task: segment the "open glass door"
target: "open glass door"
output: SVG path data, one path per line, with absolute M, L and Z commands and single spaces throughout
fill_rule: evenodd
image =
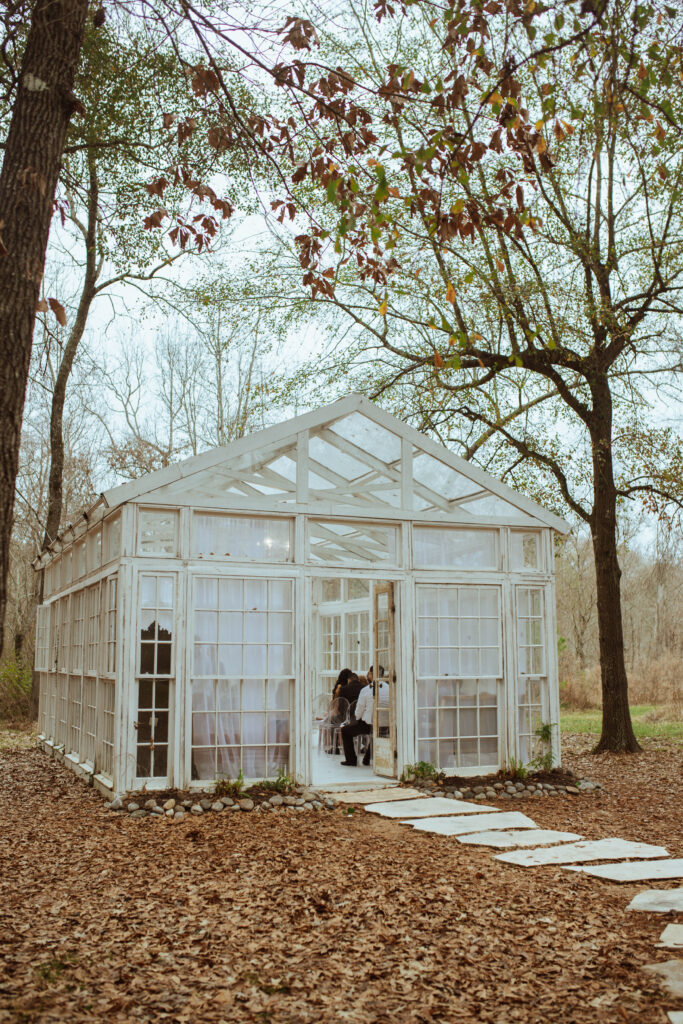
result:
M 373 592 L 374 648 L 374 660 L 375 698 L 373 704 L 373 769 L 376 774 L 388 777 L 396 777 L 396 675 L 395 671 L 394 584 L 390 582 L 374 583 Z

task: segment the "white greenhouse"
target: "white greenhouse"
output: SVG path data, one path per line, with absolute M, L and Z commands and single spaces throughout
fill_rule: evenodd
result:
M 539 754 L 538 726 L 551 722 L 553 751 L 559 763 L 559 714 L 552 531 L 567 532 L 567 523 L 356 394 L 108 491 L 33 564 L 44 573 L 45 602 L 37 611 L 36 668 L 40 675 L 39 743 L 105 791 L 206 787 L 222 777 L 257 781 L 286 772 L 304 783 L 335 787 L 400 776 L 405 766 L 423 761 L 451 774 L 479 775 Z M 371 765 L 342 766 L 335 731 L 343 722 L 329 711 L 333 687 L 341 668 L 364 674 L 372 664 L 388 684 L 389 708 L 375 707 L 373 734 L 367 740 Z

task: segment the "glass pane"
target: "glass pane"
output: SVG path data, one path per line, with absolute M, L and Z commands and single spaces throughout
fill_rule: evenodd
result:
M 362 452 L 367 451 L 379 459 L 387 463 L 393 462 L 399 459 L 401 455 L 401 441 L 398 436 L 356 411 L 331 425 L 331 430 L 350 441 L 360 450 L 356 457 L 362 461 Z
M 223 610 L 238 609 L 242 609 L 243 605 L 243 588 L 242 581 L 237 579 L 222 579 L 220 582 L 220 608 Z
M 289 560 L 291 548 L 291 521 L 287 519 L 272 518 L 272 519 L 197 513 L 193 523 L 193 551 L 196 556 L 215 556 L 240 560 L 252 560 L 281 562 Z
M 438 592 L 436 588 L 420 586 L 417 588 L 418 594 L 418 614 L 421 616 L 427 616 L 432 617 L 437 615 L 439 611 Z
M 154 661 L 155 647 L 154 643 L 141 643 L 140 666 L 140 673 L 143 674 L 151 675 L 155 674 L 155 665 Z
M 322 602 L 336 602 L 341 600 L 341 581 L 338 579 L 324 579 L 321 581 L 322 597 Z
M 461 659 L 460 666 L 460 672 L 464 675 L 479 675 L 479 652 L 477 648 L 462 648 L 460 652 Z
M 493 737 L 487 737 L 480 740 L 480 763 L 484 765 L 498 765 L 498 739 Z
M 492 708 L 485 708 L 480 711 L 480 731 L 481 735 L 486 735 L 493 736 L 497 735 L 497 711 Z
M 138 684 L 138 705 L 139 709 L 149 709 L 153 707 L 153 690 L 154 684 L 152 680 L 140 680 Z
M 215 645 L 195 644 L 194 653 L 194 673 L 198 675 L 208 676 L 217 674 L 217 653 Z
M 244 608 L 250 610 L 267 610 L 267 586 L 266 581 L 260 580 L 244 580 Z
M 419 637 L 420 644 L 426 646 L 436 646 L 438 643 L 437 619 L 420 618 L 418 621 Z
M 141 578 L 141 605 L 145 607 L 154 607 L 156 604 L 156 578 L 152 576 L 143 576 Z
M 271 709 L 289 709 L 289 691 L 290 685 L 288 680 L 269 680 L 267 685 L 268 689 L 268 707 Z
M 161 675 L 170 675 L 171 671 L 171 644 L 167 643 L 159 643 L 157 649 L 157 673 Z
M 499 614 L 498 603 L 498 599 L 499 593 L 497 588 L 479 588 L 480 610 L 481 616 L 486 616 L 498 618 Z
M 480 569 L 497 569 L 496 543 L 497 530 L 470 530 L 466 529 L 425 527 L 415 526 L 413 531 L 414 541 L 414 565 L 421 567 Z
M 192 717 L 192 742 L 193 746 L 204 746 L 215 744 L 216 734 L 215 730 L 216 718 L 215 713 L 194 713 Z
M 267 616 L 265 612 L 258 613 L 252 612 L 246 612 L 244 618 L 244 639 L 249 642 L 265 643 L 267 638 Z
M 438 701 L 439 707 L 455 707 L 457 704 L 457 697 L 460 687 L 460 683 L 454 679 L 449 680 L 439 680 L 438 685 Z
M 157 680 L 155 686 L 155 705 L 157 709 L 169 708 L 169 682 L 166 680 Z
M 437 745 L 435 741 L 429 740 L 420 740 L 418 743 L 418 760 L 437 766 L 438 760 Z
M 267 733 L 268 743 L 289 744 L 289 714 L 285 712 L 279 712 L 275 714 L 268 714 L 267 719 Z
M 460 736 L 478 736 L 477 717 L 477 713 L 476 709 L 461 708 L 459 715 Z
M 425 676 L 434 676 L 438 674 L 438 660 L 436 648 L 424 648 L 419 651 L 419 666 L 418 670 L 420 675 Z
M 292 670 L 291 659 L 292 650 L 291 645 L 270 645 L 268 648 L 268 675 L 290 675 Z
M 215 642 L 217 637 L 218 615 L 216 612 L 204 611 L 197 611 L 195 614 L 195 641 L 208 641 Z
M 418 710 L 418 736 L 421 738 L 431 738 L 437 736 L 436 727 L 436 710 Z
M 217 744 L 222 746 L 231 745 L 238 745 L 242 742 L 241 735 L 241 717 L 239 713 L 221 712 L 216 717 L 216 740 Z
M 460 670 L 459 665 L 458 650 L 454 648 L 441 647 L 439 651 L 439 672 L 443 675 L 454 675 L 459 674 Z
M 242 671 L 243 653 L 243 648 L 241 644 L 221 644 L 218 649 L 218 671 L 220 675 L 227 676 L 234 676 L 241 675 Z
M 483 676 L 500 676 L 500 670 L 499 651 L 497 647 L 495 648 L 482 648 L 480 651 L 480 664 L 479 673 Z
M 138 744 L 150 744 L 152 737 L 152 711 L 139 711 L 137 719 L 137 730 Z
M 440 771 L 456 768 L 458 763 L 457 756 L 457 740 L 449 739 L 445 741 L 440 741 L 438 745 L 439 755 L 438 767 Z
M 192 753 L 192 780 L 213 780 L 216 778 L 215 757 L 215 752 L 214 748 L 197 749 L 193 748 Z
M 479 764 L 478 749 L 478 741 L 475 739 L 464 739 L 460 741 L 460 766 L 465 767 L 474 767 Z
M 271 610 L 287 610 L 292 608 L 292 583 L 288 580 L 271 580 L 268 582 L 269 602 L 269 606 Z
M 240 707 L 240 684 L 239 680 L 233 679 L 219 679 L 216 683 L 216 687 L 217 707 L 221 710 L 238 710 Z
M 421 484 L 440 495 L 450 500 L 473 492 L 476 486 L 469 479 L 439 460 L 418 449 L 413 456 L 413 478 L 415 482 Z M 422 492 L 421 497 L 429 502 L 429 497 Z
M 154 729 L 154 741 L 156 746 L 160 743 L 168 743 L 168 712 L 163 710 L 157 711 Z
M 436 704 L 436 682 L 431 678 L 426 680 L 418 680 L 418 706 L 423 707 L 434 707 Z
M 260 711 L 265 709 L 265 682 L 257 680 L 245 680 L 243 684 L 242 701 L 242 707 L 246 710 L 258 710 Z
M 218 606 L 218 592 L 217 581 L 213 579 L 199 578 L 195 580 L 195 608 L 200 609 L 216 609 Z
M 215 694 L 214 687 L 215 685 L 213 680 L 195 680 L 192 685 L 192 707 L 193 711 L 207 711 L 215 708 Z
M 455 737 L 458 735 L 457 712 L 455 708 L 441 708 L 438 713 L 439 737 Z
M 266 647 L 262 645 L 244 645 L 244 674 L 248 676 L 265 676 L 267 671 L 266 666 Z
M 263 778 L 266 774 L 266 752 L 265 747 L 245 747 L 242 748 L 242 769 L 245 778 Z
M 268 618 L 268 638 L 269 642 L 282 642 L 291 640 L 291 615 L 288 613 L 277 613 L 271 612 Z
M 287 772 L 289 763 L 289 746 L 269 746 L 267 752 L 267 771 L 268 777 L 276 777 L 279 771 Z
M 149 746 L 138 746 L 137 751 L 137 755 L 136 776 L 140 778 L 146 778 L 150 777 L 151 767 L 151 754 Z
M 370 582 L 367 580 L 353 578 L 346 581 L 347 593 L 348 600 L 361 599 L 359 598 L 369 597 L 370 591 Z
M 243 612 L 221 612 L 219 620 L 219 640 L 223 642 L 241 642 L 243 638 Z
M 177 513 L 173 511 L 139 510 L 139 548 L 142 553 L 175 554 L 176 550 L 175 538 L 176 534 Z
M 240 749 L 227 747 L 223 748 L 219 747 L 216 752 L 217 754 L 217 761 L 216 778 L 237 778 L 240 770 Z

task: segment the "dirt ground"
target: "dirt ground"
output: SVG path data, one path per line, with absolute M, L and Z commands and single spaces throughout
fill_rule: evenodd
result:
M 673 955 L 654 946 L 669 916 L 625 912 L 630 897 L 648 885 L 618 885 L 555 868 L 522 869 L 493 860 L 492 852 L 459 845 L 454 839 L 426 835 L 357 810 L 285 815 L 223 814 L 174 823 L 111 814 L 98 796 L 63 768 L 35 750 L 0 750 L 0 1021 L 249 1021 L 258 1024 L 452 1022 L 664 1023 L 667 1010 L 683 1008 L 640 966 Z M 673 855 L 683 856 L 683 747 L 651 740 L 642 756 L 591 758 L 583 736 L 566 738 L 565 766 L 606 786 L 605 794 L 518 802 L 541 826 L 572 830 L 594 839 L 613 835 L 665 844 Z

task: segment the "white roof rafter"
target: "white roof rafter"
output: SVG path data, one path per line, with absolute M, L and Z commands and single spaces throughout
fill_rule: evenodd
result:
M 212 505 L 225 496 L 225 508 L 236 509 L 244 495 L 244 511 L 251 511 L 260 500 L 263 510 L 297 510 L 326 513 L 332 507 L 362 516 L 362 508 L 374 515 L 391 509 L 403 519 L 413 510 L 403 506 L 411 493 L 429 503 L 438 522 L 479 523 L 505 520 L 505 515 L 478 514 L 462 506 L 490 495 L 501 499 L 510 506 L 510 524 L 529 522 L 529 517 L 564 534 L 570 529 L 565 521 L 401 421 L 358 394 L 352 394 L 336 402 L 189 459 L 104 492 L 102 498 L 109 508 L 130 501 L 172 505 L 176 503 L 202 505 L 205 497 Z M 372 454 L 330 427 L 356 412 L 400 440 L 403 458 L 396 459 L 395 450 Z M 449 497 L 433 489 L 438 480 L 430 480 L 431 487 L 414 477 L 411 465 L 403 466 L 411 447 L 418 450 L 410 460 L 422 452 L 464 477 L 472 486 L 465 494 Z M 368 470 L 353 480 L 322 463 L 299 445 L 318 437 Z M 297 468 L 307 467 L 306 501 L 295 501 L 297 494 L 296 482 L 273 470 L 273 463 L 285 454 Z M 397 490 L 401 507 L 395 508 L 389 496 L 381 497 L 384 490 Z M 313 486 L 309 474 L 332 483 L 331 489 Z M 431 509 L 415 510 L 414 518 L 424 521 Z M 282 494 L 264 493 L 258 487 L 281 489 Z M 385 462 L 380 456 L 392 454 Z M 229 494 L 222 486 L 234 488 Z

